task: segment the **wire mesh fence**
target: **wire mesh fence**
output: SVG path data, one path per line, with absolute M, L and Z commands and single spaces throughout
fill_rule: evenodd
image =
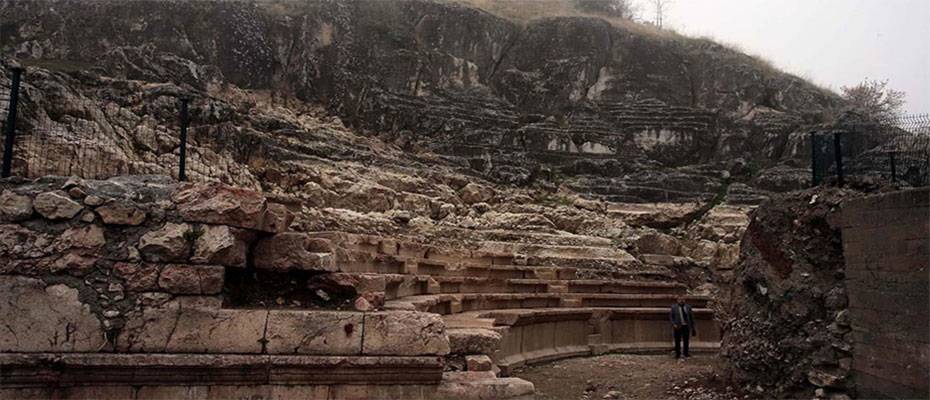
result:
M 230 139 L 225 124 L 187 127 L 187 137 L 182 142 L 181 127 L 191 120 L 182 118 L 182 101 L 178 98 L 177 121 L 167 121 L 145 130 L 145 134 L 112 126 L 104 114 L 117 114 L 121 112 L 119 104 L 107 100 L 70 99 L 66 111 L 71 115 L 51 117 L 46 115 L 19 121 L 15 131 L 10 175 L 28 178 L 48 176 L 75 176 L 87 179 L 103 179 L 123 175 L 166 175 L 178 180 L 201 182 L 229 182 L 228 166 L 222 164 L 230 157 L 246 165 L 252 151 L 260 146 L 253 141 L 245 141 L 239 136 Z M 0 154 L 6 154 L 4 142 L 0 140 Z M 6 121 L 0 121 L 0 132 L 5 132 Z M 3 107 L 2 114 L 6 114 L 7 108 Z
M 824 130 L 813 132 L 811 136 L 812 157 L 811 164 L 814 185 L 825 183 L 843 184 L 852 181 L 876 183 L 898 183 L 913 186 L 930 186 L 930 114 L 914 115 L 902 116 L 886 123 L 841 123 Z
M 144 133 L 114 126 L 106 116 L 122 114 L 121 105 L 106 99 L 70 99 L 55 116 L 32 113 L 17 125 L 14 116 L 7 118 L 15 103 L 17 88 L 15 74 L 0 74 L 0 129 L 5 139 L 0 141 L 0 153 L 10 160 L 9 175 L 31 178 L 53 175 L 100 179 L 123 175 L 166 175 L 178 180 L 228 182 L 234 174 L 247 175 L 248 165 L 261 164 L 267 155 L 261 155 L 263 146 L 259 137 L 237 130 L 234 122 L 215 117 L 209 97 L 187 100 L 178 96 L 176 109 L 169 105 L 156 110 L 158 122 Z M 901 183 L 913 186 L 930 186 L 930 115 L 922 114 L 901 117 L 887 123 L 872 123 L 859 120 L 843 121 L 811 133 L 811 169 L 814 186 L 825 182 L 842 184 L 852 180 Z M 12 141 L 12 152 L 6 149 Z M 11 131 L 15 140 L 9 140 Z

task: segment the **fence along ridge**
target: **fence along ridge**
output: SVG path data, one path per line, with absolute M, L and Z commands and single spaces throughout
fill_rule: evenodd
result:
M 178 145 L 173 153 L 155 153 L 155 162 L 136 162 L 129 152 L 130 143 L 122 143 L 110 136 L 95 130 L 88 131 L 69 129 L 63 126 L 50 123 L 23 132 L 17 137 L 16 106 L 23 69 L 11 68 L 11 74 L 0 79 L 0 116 L 0 127 L 4 133 L 3 148 L 3 177 L 11 175 L 13 170 L 26 177 L 35 177 L 47 175 L 77 175 L 82 177 L 102 179 L 117 175 L 134 174 L 166 174 L 180 180 L 194 179 L 198 180 L 219 181 L 212 174 L 207 155 L 221 150 L 198 142 L 199 130 L 190 127 L 189 107 L 193 107 L 193 101 L 186 95 L 177 96 L 178 125 L 177 123 Z M 848 173 L 852 178 L 865 173 L 878 173 L 894 182 L 901 178 L 911 185 L 930 185 L 930 113 L 899 115 L 885 124 L 854 122 L 822 126 L 811 132 L 811 168 L 813 185 L 820 184 L 831 172 L 837 176 L 836 183 L 843 184 Z M 106 100 L 98 101 L 84 98 L 83 112 L 105 112 L 112 103 Z
M 0 74 L 0 121 L 0 154 L 10 162 L 4 164 L 2 177 L 15 175 L 32 178 L 50 175 L 78 176 L 90 179 L 104 179 L 114 176 L 132 174 L 157 174 L 168 175 L 180 180 L 220 181 L 210 175 L 211 169 L 204 158 L 203 151 L 208 150 L 186 140 L 187 132 L 196 133 L 190 127 L 190 117 L 183 115 L 190 98 L 184 95 L 177 96 L 178 119 L 176 127 L 181 137 L 175 136 L 179 141 L 173 152 L 154 151 L 155 160 L 137 161 L 130 153 L 134 145 L 127 136 L 124 143 L 95 124 L 84 129 L 50 120 L 31 122 L 39 126 L 16 127 L 16 115 L 8 116 L 10 110 L 16 111 L 8 99 L 22 95 L 22 88 L 17 79 L 26 70 L 10 67 L 11 75 Z M 90 114 L 107 112 L 115 104 L 118 108 L 123 106 L 106 99 L 97 100 L 81 97 L 72 108 L 74 112 Z
M 829 175 L 834 175 L 836 184 L 844 184 L 847 177 L 858 178 L 865 176 L 876 176 L 894 183 L 904 183 L 914 186 L 923 186 L 930 185 L 930 113 L 900 115 L 886 123 L 866 122 L 844 122 L 822 127 L 811 132 L 811 158 L 812 184 L 816 186 L 822 183 Z

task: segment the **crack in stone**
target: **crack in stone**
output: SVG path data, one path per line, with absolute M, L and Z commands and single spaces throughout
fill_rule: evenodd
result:
M 266 317 L 263 329 L 262 338 L 258 340 L 261 345 L 261 354 L 267 354 L 267 345 L 269 341 L 267 337 L 268 328 L 270 317 L 270 310 L 265 310 Z
M 179 324 L 179 321 L 184 310 L 183 305 L 178 302 L 178 307 L 175 320 L 171 330 L 168 335 L 164 345 L 163 352 L 167 352 L 170 343 L 176 331 Z

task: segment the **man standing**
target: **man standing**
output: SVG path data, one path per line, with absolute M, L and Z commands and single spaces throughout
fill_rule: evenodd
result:
M 694 323 L 692 310 L 691 306 L 686 304 L 683 296 L 677 297 L 677 304 L 672 304 L 670 312 L 670 320 L 673 326 L 674 346 L 676 359 L 681 358 L 681 342 L 684 341 L 684 357 L 690 357 L 689 348 L 689 332 L 692 336 L 696 336 L 696 328 Z

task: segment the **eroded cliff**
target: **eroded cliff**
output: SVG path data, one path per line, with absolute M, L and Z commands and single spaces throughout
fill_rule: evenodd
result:
M 787 186 L 801 186 L 805 174 L 793 173 L 798 153 L 789 145 L 792 132 L 840 102 L 836 96 L 725 47 L 706 40 L 654 35 L 617 26 L 596 18 L 567 17 L 545 18 L 518 24 L 467 6 L 414 1 L 224 2 L 61 2 L 9 1 L 0 5 L 2 53 L 33 65 L 136 81 L 185 83 L 194 91 L 213 92 L 230 86 L 270 92 L 273 99 L 320 103 L 352 126 L 377 133 L 390 142 L 426 149 L 491 180 L 511 184 L 567 185 L 591 196 L 623 201 L 710 200 L 733 179 L 764 190 L 774 187 L 761 169 L 782 164 L 792 177 Z M 756 202 L 762 191 L 743 197 L 739 201 Z

